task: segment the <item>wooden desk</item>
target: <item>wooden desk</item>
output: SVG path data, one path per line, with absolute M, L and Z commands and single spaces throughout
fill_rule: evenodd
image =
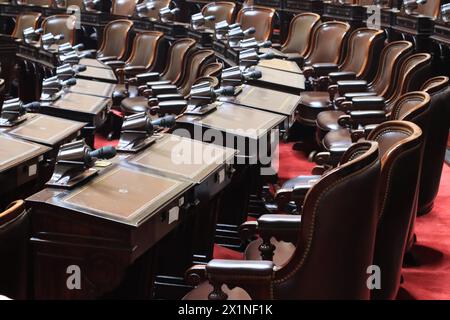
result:
M 221 195 L 224 189 L 230 184 L 234 170 L 232 166 L 235 150 L 221 147 L 186 138 L 171 134 L 162 134 L 154 144 L 139 154 L 129 158 L 127 162 L 135 166 L 142 167 L 166 176 L 189 181 L 193 184 L 193 195 L 196 205 L 190 208 L 186 223 L 173 232 L 161 242 L 161 246 L 165 249 L 158 255 L 158 270 L 156 280 L 156 298 L 179 299 L 185 295 L 189 289 L 184 280 L 184 273 L 192 264 L 206 263 L 213 258 L 215 228 L 221 201 Z M 174 263 L 173 252 L 177 252 L 177 263 Z M 184 251 L 180 252 L 180 243 L 184 244 Z
M 111 68 L 100 61 L 96 59 L 88 58 L 82 58 L 84 59 L 80 59 L 79 63 L 80 65 L 84 65 L 92 67 L 107 69 L 111 69 Z
M 68 119 L 87 123 L 97 128 L 101 126 L 105 123 L 107 116 L 112 104 L 111 98 L 107 98 L 69 92 L 54 102 L 46 103 L 41 103 L 42 113 Z
M 80 94 L 89 95 L 106 98 L 112 98 L 112 95 L 116 86 L 115 84 L 108 83 L 90 80 L 81 79 L 77 79 L 77 83 L 75 85 L 68 87 L 68 92 Z
M 294 73 L 297 74 L 302 74 L 302 70 L 301 69 L 296 62 L 292 61 L 275 58 L 274 59 L 268 60 L 261 60 L 258 64 L 258 66 L 277 70 Z M 261 50 L 261 52 L 271 51 L 270 50 L 270 49 L 266 50 Z
M 37 299 L 91 299 L 100 297 L 131 298 L 153 298 L 153 286 L 156 270 L 157 254 L 160 241 L 186 219 L 186 208 L 190 202 L 189 189 L 193 186 L 189 182 L 170 178 L 133 167 L 120 164 L 116 164 L 104 170 L 89 183 L 72 190 L 45 189 L 26 200 L 26 204 L 32 211 L 32 248 L 34 287 L 33 297 Z M 66 285 L 69 274 L 67 272 L 69 266 L 79 266 L 81 273 L 81 289 L 70 290 Z M 183 253 L 183 244 L 179 244 L 179 252 Z M 178 252 L 171 252 L 172 255 L 178 257 Z
M 244 107 L 229 103 L 223 103 L 214 111 L 204 116 L 196 116 L 186 115 L 177 119 L 177 128 L 172 132 L 176 134 L 185 135 L 187 131 L 193 139 L 225 146 L 238 150 L 235 160 L 235 171 L 230 187 L 224 192 L 216 229 L 216 242 L 232 247 L 241 247 L 241 242 L 236 229 L 247 219 L 249 200 L 251 194 L 259 194 L 262 183 L 261 173 L 268 174 L 271 163 L 272 153 L 278 142 L 278 131 L 273 132 L 286 118 L 285 116 Z
M 258 66 L 254 69 L 260 70 L 262 73 L 262 78 L 255 80 L 250 80 L 249 84 L 261 87 L 280 91 L 297 95 L 299 95 L 301 91 L 305 90 L 305 80 L 303 75 L 284 71 Z
M 4 134 L 0 134 L 0 139 L 0 205 L 4 206 L 14 200 L 28 196 L 36 191 L 40 174 L 46 171 L 47 161 L 52 148 L 38 144 L 22 140 Z
M 114 72 L 111 68 L 97 67 L 89 66 L 87 65 L 85 71 L 78 73 L 76 77 L 79 78 L 89 80 L 93 80 L 106 82 L 111 83 L 117 83 L 117 78 Z

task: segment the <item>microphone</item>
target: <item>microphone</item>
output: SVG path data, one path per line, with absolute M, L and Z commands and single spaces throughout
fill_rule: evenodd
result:
M 427 0 L 404 0 L 403 2 L 403 6 L 405 10 L 406 13 L 410 15 L 413 14 L 414 14 L 414 12 L 418 7 L 420 5 L 426 4 Z
M 35 112 L 39 110 L 41 106 L 40 102 L 36 101 L 32 102 L 29 102 L 31 103 L 25 104 L 24 103 L 23 108 L 30 111 L 35 111 Z
M 235 91 L 234 87 L 232 86 L 225 86 L 220 88 L 213 91 L 218 95 L 230 96 L 234 95 Z
M 262 72 L 259 70 L 249 70 L 245 72 L 244 71 L 242 75 L 244 79 L 244 80 L 248 81 L 249 80 L 253 80 L 260 79 L 262 76 Z
M 275 56 L 273 52 L 269 51 L 270 52 L 267 52 L 263 54 L 259 55 L 259 59 L 262 60 L 262 59 L 269 60 L 274 58 Z
M 88 151 L 87 154 L 87 155 L 90 159 L 88 160 L 92 161 L 94 159 L 110 159 L 117 155 L 115 154 L 117 153 L 115 148 L 111 146 L 105 146 L 98 149 L 92 151 Z
M 165 116 L 151 121 L 152 126 L 165 127 L 171 127 L 176 124 L 176 120 L 175 116 L 171 115 L 167 115 Z
M 450 20 L 450 3 L 448 4 L 446 4 L 442 5 L 440 10 L 441 14 L 441 19 L 445 22 L 449 22 Z
M 16 98 L 15 99 L 11 99 L 4 101 L 1 114 L 1 118 L 6 119 L 11 122 L 17 119 L 21 116 L 25 114 L 29 111 L 34 111 L 34 112 L 38 111 L 40 107 L 40 103 L 36 101 L 24 105 L 20 99 Z
M 146 112 L 141 112 L 136 114 L 125 117 L 122 126 L 121 131 L 145 131 L 149 134 L 153 134 L 155 126 L 160 127 L 170 127 L 174 125 L 176 121 L 174 117 L 170 115 L 160 118 L 153 120 L 148 116 Z
M 179 9 L 178 8 L 170 9 L 169 7 L 165 7 L 161 9 L 160 8 L 159 14 L 160 20 L 163 22 L 169 22 L 179 11 Z

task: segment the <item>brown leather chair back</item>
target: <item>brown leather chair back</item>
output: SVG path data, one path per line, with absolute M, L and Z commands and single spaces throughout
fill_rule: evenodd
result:
M 205 27 L 212 29 L 214 28 L 215 24 L 222 21 L 226 21 L 230 24 L 232 23 L 233 15 L 236 5 L 232 2 L 221 1 L 217 2 L 211 2 L 207 4 L 203 7 L 201 11 L 204 16 L 215 16 L 215 21 L 206 21 Z
M 428 75 L 431 62 L 431 55 L 427 53 L 417 53 L 406 58 L 403 63 L 402 63 L 398 72 L 396 81 L 392 82 L 393 87 L 393 91 L 391 96 L 386 100 L 387 111 L 390 112 L 393 105 L 400 96 L 408 91 L 415 90 L 414 85 L 419 83 L 423 83 Z
M 305 59 L 305 65 L 308 65 L 316 63 L 333 63 L 338 64 L 340 60 L 342 49 L 344 44 L 344 40 L 350 29 L 350 25 L 344 22 L 332 21 L 320 24 L 314 32 L 312 39 L 310 50 Z
M 319 23 L 320 21 L 320 16 L 317 14 L 309 12 L 305 13 L 302 13 L 295 16 L 290 23 L 288 35 L 286 40 L 281 49 L 282 52 L 289 53 L 298 53 L 302 56 L 305 56 L 309 49 L 313 32 Z
M 425 82 L 421 89 L 426 91 L 431 95 L 430 112 L 430 125 L 424 143 L 424 155 L 422 165 L 421 178 L 418 205 L 418 214 L 424 214 L 429 212 L 433 207 L 434 201 L 438 192 L 441 179 L 442 169 L 444 162 L 447 145 L 448 135 L 450 123 L 450 110 L 447 105 L 450 100 L 449 77 L 440 76 L 431 79 Z
M 200 72 L 201 75 L 205 77 L 220 77 L 223 67 L 222 63 L 216 62 L 212 62 L 214 63 L 210 63 L 204 66 Z
M 431 98 L 427 92 L 421 91 L 415 91 L 413 92 L 409 92 L 401 96 L 397 101 L 393 108 L 390 116 L 391 120 L 398 120 L 409 121 L 414 123 L 418 125 L 421 129 L 424 134 L 427 129 L 428 125 L 428 120 L 425 120 L 423 118 L 428 118 L 428 112 Z
M 36 29 L 41 15 L 42 14 L 34 12 L 30 12 L 28 13 L 24 13 L 17 16 L 15 26 L 13 31 L 11 35 L 15 38 L 22 39 L 23 39 L 23 33 L 22 35 L 23 30 L 30 27 Z
M 122 16 L 132 16 L 135 10 L 137 2 L 136 0 L 114 0 L 112 1 L 111 10 L 111 14 Z
M 381 96 L 388 97 L 394 86 L 390 84 L 395 78 L 397 65 L 407 56 L 412 52 L 412 44 L 407 41 L 397 41 L 388 44 L 381 52 L 380 61 L 374 80 L 370 84 L 370 88 L 374 91 Z
M 67 15 L 61 14 L 59 15 L 55 15 L 48 17 L 42 22 L 43 34 L 50 33 L 54 35 L 63 34 L 65 39 L 60 40 L 59 44 L 68 42 L 73 46 L 76 42 L 75 36 L 76 34 L 76 27 L 75 25 L 76 21 L 76 17 L 73 15 Z
M 302 220 L 296 248 L 289 261 L 274 273 L 273 294 L 273 299 L 368 299 L 370 295 L 367 285 L 367 268 L 372 264 L 373 252 L 377 223 L 377 193 L 380 176 L 380 164 L 377 143 L 371 142 L 356 143 L 346 153 L 340 166 L 326 173 L 311 189 L 307 194 L 304 203 L 302 214 Z
M 384 42 L 384 31 L 368 28 L 361 28 L 352 32 L 348 41 L 347 52 L 344 60 L 341 65 L 341 70 L 355 72 L 357 77 L 366 79 L 373 69 L 374 60 L 378 60 L 380 51 L 382 47 L 382 43 Z
M 415 215 L 416 201 L 421 159 L 422 131 L 417 125 L 406 121 L 387 121 L 374 129 L 368 136 L 368 140 L 377 141 L 379 145 L 382 164 L 381 183 L 379 197 L 379 221 L 377 231 L 373 264 L 378 266 L 381 271 L 381 288 L 371 291 L 371 299 L 395 299 L 399 288 L 403 258 L 407 242 L 411 223 Z
M 220 82 L 219 82 L 218 78 L 217 78 L 213 76 L 201 76 L 194 81 L 193 85 L 199 84 L 205 82 L 209 83 L 210 86 L 214 88 L 216 88 L 220 86 Z
M 170 80 L 172 83 L 177 84 L 181 81 L 183 70 L 187 54 L 196 44 L 195 40 L 190 38 L 184 38 L 176 41 L 170 47 L 165 69 L 162 74 L 161 77 L 162 80 Z
M 275 13 L 275 10 L 267 7 L 252 6 L 250 7 L 245 7 L 240 10 L 237 15 L 236 22 L 241 24 L 243 30 L 252 27 L 256 28 L 256 32 L 250 37 L 254 37 L 258 41 L 264 41 L 269 40 L 272 34 L 273 28 L 273 21 Z
M 4 212 L 0 213 L 0 255 L 1 259 L 0 268 L 0 293 L 14 299 L 27 299 L 27 276 L 29 272 L 28 268 L 29 240 L 30 236 L 29 223 L 29 219 L 25 209 L 24 202 L 21 200 L 12 203 Z
M 148 69 L 151 67 L 156 60 L 157 55 L 157 51 L 159 42 L 163 39 L 164 33 L 157 31 L 148 31 L 137 34 L 133 42 L 133 48 L 130 56 L 126 63 L 127 66 L 142 66 Z
M 133 22 L 123 19 L 110 21 L 105 27 L 103 33 L 103 37 L 101 46 L 98 51 L 100 56 L 113 56 L 118 58 L 116 59 L 122 60 L 127 52 L 128 45 L 129 39 L 129 33 L 133 25 Z
M 443 3 L 443 1 L 439 0 L 430 0 L 432 1 L 428 1 L 424 4 L 418 6 L 417 13 L 436 19 L 438 17 L 440 12 L 440 8 Z
M 200 72 L 205 65 L 213 59 L 215 54 L 214 51 L 207 49 L 203 49 L 195 52 L 190 55 L 187 62 L 186 68 L 184 72 L 182 84 L 180 86 L 179 92 L 184 96 L 189 94 L 191 87 L 197 78 L 201 76 Z
M 148 10 L 147 12 L 138 14 L 142 17 L 144 17 L 157 20 L 159 19 L 159 10 L 166 7 L 170 6 L 171 2 L 171 0 L 154 0 L 156 1 L 152 1 L 154 5 L 154 10 Z

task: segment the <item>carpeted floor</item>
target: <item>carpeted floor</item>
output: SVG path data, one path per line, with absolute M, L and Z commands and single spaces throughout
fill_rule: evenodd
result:
M 398 296 L 398 299 L 406 300 L 413 299 L 450 299 L 450 167 L 445 164 L 442 177 L 440 190 L 433 211 L 428 214 L 417 219 L 415 230 L 418 240 L 417 244 L 414 249 L 414 253 L 420 266 L 405 268 L 403 272 L 404 282 Z M 296 151 L 292 151 L 292 143 L 280 144 L 279 176 L 282 181 L 298 175 L 305 175 L 309 174 L 314 164 L 308 162 L 306 156 Z M 215 246 L 214 258 L 229 259 L 242 259 L 242 254 L 232 250 L 218 246 Z

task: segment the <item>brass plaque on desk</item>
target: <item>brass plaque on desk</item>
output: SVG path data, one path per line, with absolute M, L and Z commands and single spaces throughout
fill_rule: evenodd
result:
M 79 93 L 81 94 L 97 96 L 102 97 L 111 98 L 113 93 L 116 86 L 115 84 L 108 83 L 90 80 L 81 79 L 77 79 L 77 83 L 74 85 L 69 87 L 69 92 Z
M 29 114 L 27 120 L 15 128 L 9 131 L 8 134 L 24 139 L 52 146 L 61 142 L 68 138 L 70 136 L 75 134 L 86 125 L 84 123 L 65 119 L 46 115 L 34 114 L 33 115 Z
M 272 113 L 244 107 L 229 103 L 224 103 L 216 109 L 217 110 L 202 117 L 191 117 L 187 116 L 179 118 L 180 122 L 185 120 L 194 122 L 198 125 L 206 126 L 218 130 L 232 134 L 253 139 L 258 139 L 264 136 L 269 131 L 285 120 L 286 117 Z
M 151 169 L 166 172 L 171 174 L 189 179 L 197 183 L 201 183 L 207 176 L 217 168 L 225 163 L 232 160 L 236 152 L 234 149 L 226 148 L 210 144 L 171 134 L 164 134 L 162 138 L 156 141 L 153 145 L 137 156 L 128 161 L 133 164 Z
M 75 93 L 68 93 L 51 105 L 54 107 L 75 111 L 86 113 L 95 114 L 99 112 L 104 109 L 106 105 L 110 102 L 110 99 L 88 95 L 81 94 Z
M 161 207 L 176 199 L 182 193 L 192 185 L 189 182 L 176 180 L 158 175 L 140 171 L 140 170 L 118 166 L 98 177 L 83 187 L 71 191 L 57 201 L 63 205 L 76 208 L 88 214 L 131 225 L 138 225 L 153 214 Z
M 278 91 L 258 87 L 249 85 L 244 85 L 240 93 L 236 96 L 221 96 L 219 100 L 254 108 L 272 112 L 288 116 L 290 116 L 295 112 L 300 100 L 300 96 Z
M 95 67 L 87 66 L 85 71 L 78 73 L 77 78 L 92 79 L 96 79 L 102 81 L 110 82 L 113 83 L 117 82 L 117 79 L 115 74 L 112 69 L 100 68 Z
M 305 80 L 303 75 L 274 69 L 258 66 L 254 69 L 260 70 L 262 73 L 262 78 L 258 79 L 251 82 L 259 83 L 260 82 L 265 83 L 268 85 L 273 84 L 273 86 L 281 86 L 288 87 L 292 89 L 297 90 L 300 94 L 300 91 L 305 89 Z
M 261 60 L 258 64 L 258 66 L 274 69 L 289 72 L 298 74 L 302 74 L 302 70 L 301 69 L 296 62 L 292 61 L 274 58 L 275 59 L 265 60 Z
M 88 58 L 82 58 L 84 59 L 80 59 L 79 64 L 82 65 L 94 67 L 99 68 L 110 69 L 110 67 L 108 66 L 96 59 Z
M 7 170 L 33 158 L 41 156 L 52 149 L 41 145 L 2 135 L 0 138 L 0 172 Z

